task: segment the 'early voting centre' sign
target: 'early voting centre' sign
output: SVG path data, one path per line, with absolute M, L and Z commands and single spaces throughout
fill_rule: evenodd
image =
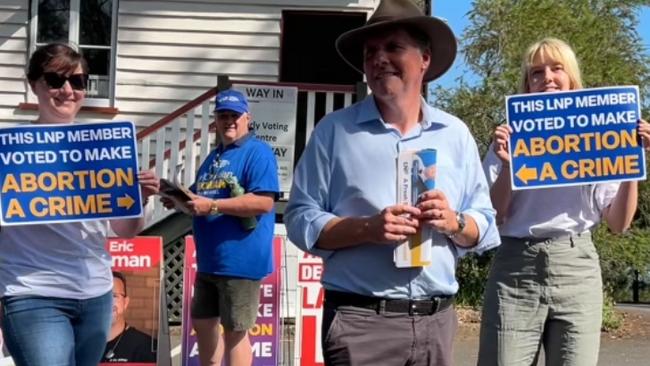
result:
M 541 93 L 516 95 L 507 97 L 506 102 L 508 123 L 512 130 L 510 145 L 512 188 L 520 189 L 564 186 L 613 181 L 638 180 L 645 179 L 645 155 L 637 134 L 637 122 L 640 118 L 639 95 L 638 87 L 627 86 L 578 90 L 567 92 Z
M 280 191 L 289 193 L 293 177 L 296 128 L 296 111 L 298 91 L 296 87 L 273 86 L 267 85 L 257 85 L 235 84 L 234 88 L 246 95 L 252 116 L 251 125 L 255 131 L 256 137 L 268 143 L 274 152 L 277 160 Z
M 33 125 L 4 128 L 0 129 L 0 224 L 13 225 L 62 222 L 94 219 L 138 217 L 142 214 L 141 196 L 137 180 L 137 154 L 134 124 L 130 122 L 111 122 L 105 123 L 59 125 Z

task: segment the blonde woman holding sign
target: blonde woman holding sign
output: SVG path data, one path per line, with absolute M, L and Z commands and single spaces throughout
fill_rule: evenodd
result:
M 624 232 L 630 225 L 637 207 L 637 182 L 605 183 L 577 186 L 512 191 L 509 171 L 510 158 L 508 145 L 511 129 L 506 124 L 496 128 L 494 142 L 483 163 L 491 190 L 491 198 L 497 213 L 502 242 L 494 259 L 486 287 L 480 338 L 479 365 L 536 365 L 541 345 L 545 348 L 546 365 L 596 365 L 598 356 L 602 310 L 602 282 L 598 255 L 591 239 L 591 231 L 603 220 L 613 232 Z M 553 38 L 546 38 L 532 45 L 525 54 L 522 65 L 521 93 L 567 91 L 583 88 L 577 59 L 572 49 L 563 41 Z M 640 120 L 638 131 L 646 147 L 650 146 L 650 126 Z
M 18 366 L 96 366 L 102 357 L 111 322 L 113 287 L 110 256 L 103 247 L 110 228 L 119 236 L 135 236 L 144 226 L 144 218 L 67 222 L 62 223 L 6 226 L 0 230 L 0 279 L 1 323 L 5 341 L 11 355 Z M 43 46 L 33 53 L 27 69 L 27 80 L 38 101 L 38 117 L 33 124 L 71 124 L 75 120 L 84 100 L 88 73 L 86 62 L 78 51 L 65 44 L 54 43 Z M 152 172 L 141 172 L 138 176 L 144 200 L 158 191 L 158 180 Z

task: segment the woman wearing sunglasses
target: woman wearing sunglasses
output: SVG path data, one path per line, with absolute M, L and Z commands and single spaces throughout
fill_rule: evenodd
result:
M 0 231 L 0 272 L 1 322 L 6 344 L 17 366 L 95 366 L 99 363 L 106 343 L 112 315 L 112 289 L 113 285 L 110 255 L 103 249 L 110 228 L 118 235 L 128 237 L 136 235 L 144 226 L 143 218 L 73 222 L 2 227 Z M 68 45 L 56 43 L 44 46 L 35 51 L 28 64 L 27 77 L 31 89 L 38 98 L 38 116 L 33 124 L 69 124 L 73 122 L 84 101 L 87 78 L 87 65 L 81 54 Z M 138 175 L 144 200 L 156 193 L 158 188 L 158 180 L 152 172 L 142 172 Z

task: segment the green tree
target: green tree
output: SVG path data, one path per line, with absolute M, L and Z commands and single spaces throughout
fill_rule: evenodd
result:
M 648 0 L 475 0 L 468 15 L 470 23 L 460 40 L 460 47 L 467 66 L 478 77 L 478 81 L 471 84 L 461 76 L 458 80 L 458 87 L 452 89 L 436 88 L 431 91 L 432 103 L 459 117 L 468 124 L 478 142 L 482 153 L 488 148 L 494 127 L 505 122 L 505 95 L 517 94 L 522 54 L 529 45 L 545 37 L 551 36 L 565 40 L 573 47 L 580 61 L 584 84 L 588 87 L 620 85 L 639 85 L 645 117 L 650 119 L 650 51 L 644 48 L 637 30 L 638 14 L 642 7 L 650 5 Z M 602 258 L 605 286 L 611 294 L 621 283 L 622 273 L 632 268 L 647 269 L 650 258 L 650 185 L 645 181 L 640 187 L 639 208 L 632 234 L 625 236 L 612 236 L 604 230 L 598 230 L 596 241 Z M 471 277 L 485 274 L 488 262 L 471 256 L 460 263 L 459 276 L 462 291 L 483 291 L 475 285 L 482 282 Z M 460 297 L 476 306 L 478 301 L 474 294 L 461 293 Z M 462 282 L 474 285 L 462 288 Z

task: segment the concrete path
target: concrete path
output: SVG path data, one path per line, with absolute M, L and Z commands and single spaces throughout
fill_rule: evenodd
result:
M 603 335 L 601 339 L 601 346 L 598 366 L 646 366 L 650 365 L 650 339 L 612 339 L 607 335 Z M 455 354 L 456 366 L 475 366 L 477 361 L 478 337 L 457 340 L 455 347 Z M 538 364 L 539 365 L 544 365 L 543 356 Z

